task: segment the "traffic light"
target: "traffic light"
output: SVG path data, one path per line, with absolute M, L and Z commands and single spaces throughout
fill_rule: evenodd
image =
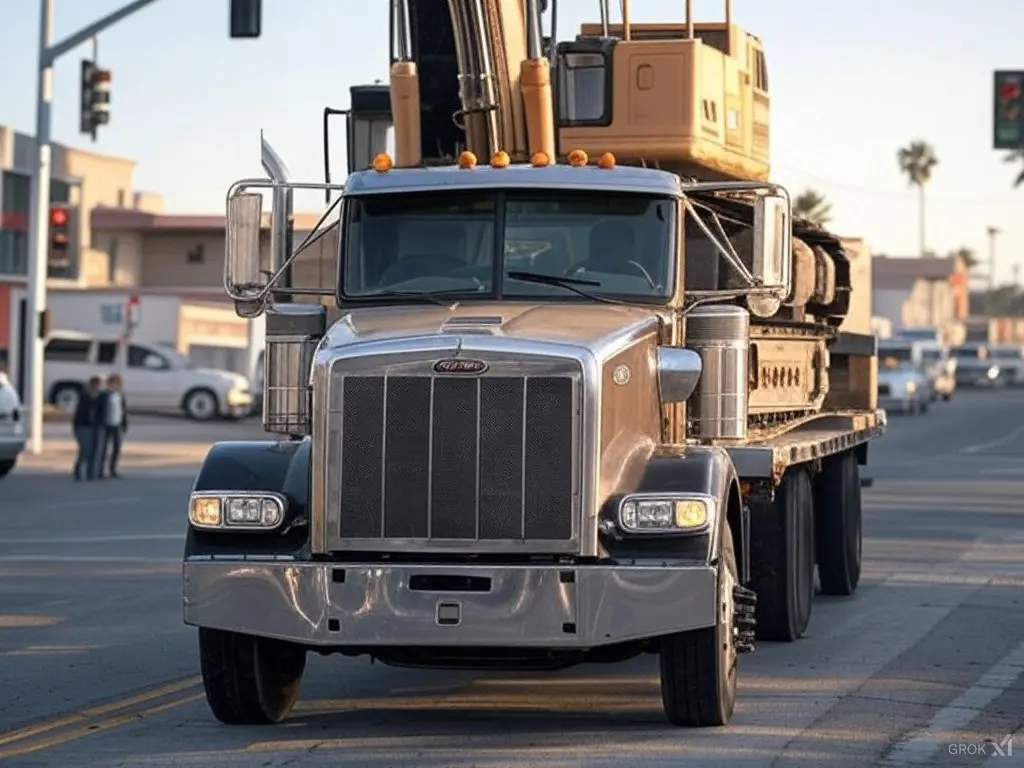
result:
M 994 79 L 994 149 L 999 150 L 1024 150 L 1024 71 L 996 71 Z
M 235 39 L 242 38 L 259 38 L 261 34 L 262 0 L 230 0 L 230 37 Z
M 51 204 L 49 218 L 49 239 L 48 264 L 51 269 L 66 269 L 71 266 L 72 258 L 71 248 L 72 238 L 72 218 L 70 206 L 63 204 Z
M 94 62 L 83 59 L 81 69 L 81 106 L 80 131 L 96 140 L 96 130 L 98 126 L 108 124 L 110 115 L 110 94 L 111 72 L 97 68 Z

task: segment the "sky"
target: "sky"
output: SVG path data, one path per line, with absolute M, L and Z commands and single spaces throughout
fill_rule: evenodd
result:
M 1024 68 L 1024 2 L 1014 0 L 938 4 L 932 0 L 733 0 L 733 20 L 765 41 L 771 91 L 772 177 L 795 195 L 812 186 L 832 202 L 831 229 L 844 236 L 863 236 L 874 252 L 907 257 L 919 253 L 917 196 L 897 167 L 896 150 L 916 139 L 933 144 L 940 162 L 927 189 L 927 248 L 943 255 L 964 245 L 989 260 L 988 226 L 997 226 L 996 283 L 1010 282 L 1014 264 L 1024 265 L 1024 188 L 1012 189 L 1017 170 L 992 148 L 992 71 Z M 261 39 L 232 41 L 228 36 L 228 0 L 160 0 L 103 33 L 98 40 L 99 65 L 112 71 L 111 123 L 101 128 L 96 144 L 78 133 L 79 61 L 92 53 L 89 43 L 63 57 L 55 68 L 54 140 L 138 160 L 134 186 L 164 195 L 170 213 L 222 212 L 227 187 L 236 179 L 261 175 L 258 137 L 261 128 L 299 180 L 322 181 L 322 107 L 348 107 L 348 86 L 386 79 L 388 63 L 388 3 L 383 0 L 266 0 Z M 0 19 L 0 123 L 33 133 L 40 2 L 7 0 Z M 55 0 L 56 39 L 60 40 L 127 0 Z M 598 0 L 560 0 L 558 38 L 572 38 L 582 21 L 599 21 Z M 632 0 L 633 21 L 682 21 L 684 0 Z M 720 20 L 725 12 L 723 0 L 695 0 L 696 20 Z M 340 119 L 332 159 L 335 178 L 345 175 L 343 126 Z M 297 198 L 298 209 L 314 210 L 315 202 Z

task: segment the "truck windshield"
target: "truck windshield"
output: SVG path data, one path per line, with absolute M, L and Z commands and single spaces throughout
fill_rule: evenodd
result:
M 585 292 L 630 301 L 665 301 L 673 292 L 676 201 L 668 197 L 555 190 L 504 191 L 476 190 L 469 192 L 367 196 L 348 200 L 341 277 L 341 297 L 359 300 L 418 292 L 484 298 L 579 298 L 563 286 L 516 280 L 507 275 L 517 272 L 587 280 Z

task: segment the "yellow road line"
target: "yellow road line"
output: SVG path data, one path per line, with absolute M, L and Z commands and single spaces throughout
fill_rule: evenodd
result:
M 180 680 L 137 694 L 111 701 L 105 704 L 85 708 L 51 720 L 38 723 L 0 734 L 0 745 L 22 740 L 57 729 L 77 724 L 87 720 L 108 715 L 124 708 L 146 703 L 153 700 L 198 686 L 201 682 L 201 676 L 194 676 Z
M 47 749 L 84 738 L 88 736 L 135 722 L 149 716 L 155 715 L 193 702 L 203 698 L 204 693 L 197 693 L 180 698 L 149 708 L 116 716 L 108 719 L 82 726 L 70 731 L 54 735 L 44 740 L 0 750 L 0 759 L 22 756 Z

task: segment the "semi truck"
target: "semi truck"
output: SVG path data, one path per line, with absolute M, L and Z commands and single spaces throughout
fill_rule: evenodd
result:
M 607 6 L 571 40 L 557 41 L 557 2 L 404 0 L 391 4 L 392 54 L 385 106 L 347 111 L 350 169 L 344 183 L 290 181 L 281 158 L 263 142 L 264 177 L 239 180 L 227 193 L 225 288 L 242 317 L 266 316 L 262 418 L 268 439 L 216 443 L 200 466 L 189 499 L 183 569 L 184 622 L 198 629 L 199 661 L 210 710 L 224 724 L 276 723 L 286 719 L 297 698 L 308 653 L 364 656 L 397 667 L 556 671 L 582 662 L 622 662 L 648 653 L 658 658 L 664 714 L 672 726 L 724 726 L 734 713 L 740 657 L 760 641 L 795 642 L 811 622 L 816 576 L 824 595 L 853 595 L 860 581 L 862 552 L 861 468 L 887 421 L 876 400 L 877 354 L 875 336 L 842 330 L 856 287 L 841 238 L 792 215 L 789 193 L 768 179 L 769 96 L 764 45 L 727 17 L 722 21 L 633 24 L 626 1 L 615 24 Z M 329 200 L 323 221 L 337 243 L 330 288 L 296 285 L 289 268 L 316 235 L 295 246 L 288 224 L 293 191 L 322 190 Z M 263 246 L 264 192 L 271 198 L 270 248 Z M 388 127 L 394 129 L 394 152 L 385 152 Z

